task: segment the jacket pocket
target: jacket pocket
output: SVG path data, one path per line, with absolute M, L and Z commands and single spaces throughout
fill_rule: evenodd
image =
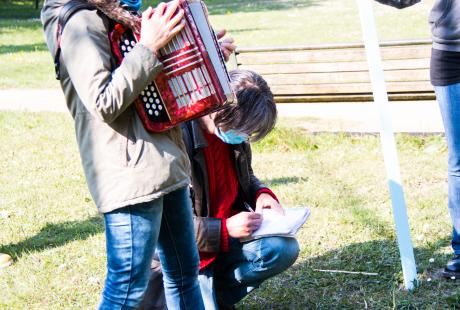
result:
M 446 18 L 450 11 L 452 7 L 452 0 L 440 0 L 438 1 L 437 1 L 432 10 L 429 16 L 429 21 L 432 26 L 436 27 L 443 22 L 444 19 Z
M 125 166 L 132 167 L 136 167 L 140 159 L 144 149 L 144 140 L 140 139 L 137 139 L 133 125 L 133 119 L 131 116 L 128 124 L 128 128 L 126 136 L 125 149 Z

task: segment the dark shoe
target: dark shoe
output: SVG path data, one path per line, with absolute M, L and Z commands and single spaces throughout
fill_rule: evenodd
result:
M 460 279 L 460 254 L 456 254 L 450 261 L 449 260 L 442 274 L 443 277 L 449 278 L 454 280 L 458 278 Z

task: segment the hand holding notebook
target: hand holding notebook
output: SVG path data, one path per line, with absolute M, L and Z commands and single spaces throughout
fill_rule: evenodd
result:
M 294 237 L 300 228 L 306 221 L 310 214 L 310 209 L 306 207 L 300 208 L 285 208 L 285 216 L 276 211 L 271 209 L 263 209 L 263 220 L 261 226 L 248 237 L 239 239 L 243 242 L 270 236 L 277 236 Z

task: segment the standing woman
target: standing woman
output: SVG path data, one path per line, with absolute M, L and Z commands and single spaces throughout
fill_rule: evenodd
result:
M 454 252 L 454 256 L 448 263 L 442 274 L 447 277 L 460 277 L 460 0 L 437 0 L 431 12 L 429 20 L 432 32 L 433 44 L 430 69 L 431 81 L 434 86 L 444 125 L 446 138 L 448 147 L 448 204 L 453 226 L 453 231 L 451 244 Z
M 455 255 L 448 263 L 442 274 L 446 277 L 460 277 L 460 271 L 460 0 L 436 0 L 428 21 L 431 27 L 433 44 L 432 49 L 430 69 L 430 78 L 435 90 L 443 121 L 448 148 L 448 205 L 453 226 L 452 240 L 451 244 Z M 375 0 L 381 3 L 401 8 L 415 4 L 421 0 Z
M 107 275 L 99 309 L 134 309 L 138 307 L 147 285 L 153 253 L 157 245 L 166 276 L 165 285 L 167 303 L 170 309 L 203 309 L 203 304 L 197 279 L 199 259 L 195 243 L 190 200 L 188 190 L 190 165 L 185 151 L 180 128 L 175 128 L 164 133 L 153 134 L 146 131 L 132 104 L 146 86 L 152 81 L 163 67 L 156 54 L 183 26 L 182 22 L 183 10 L 174 15 L 179 1 L 174 1 L 168 6 L 161 2 L 155 10 L 148 8 L 141 16 L 140 40 L 125 57 L 118 68 L 110 47 L 109 32 L 114 21 L 131 28 L 136 27 L 137 13 L 141 6 L 141 0 L 121 0 L 121 4 L 116 0 L 85 0 L 98 10 L 85 9 L 77 11 L 68 21 L 62 33 L 60 44 L 60 81 L 67 105 L 75 123 L 76 138 L 88 186 L 99 212 L 103 214 L 105 223 L 107 256 Z M 56 37 L 57 21 L 60 9 L 69 0 L 46 0 L 41 15 L 49 50 L 54 53 L 57 43 Z

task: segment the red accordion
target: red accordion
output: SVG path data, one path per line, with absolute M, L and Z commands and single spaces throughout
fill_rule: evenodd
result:
M 184 10 L 185 26 L 170 42 L 159 51 L 159 59 L 164 65 L 163 69 L 153 82 L 146 87 L 135 101 L 135 107 L 143 122 L 146 129 L 152 132 L 159 132 L 167 130 L 181 123 L 207 114 L 218 109 L 228 103 L 234 102 L 236 99 L 230 85 L 230 81 L 216 37 L 209 24 L 201 0 L 180 0 L 180 7 Z M 119 63 L 130 50 L 137 44 L 138 36 L 117 23 L 110 35 L 112 49 Z

